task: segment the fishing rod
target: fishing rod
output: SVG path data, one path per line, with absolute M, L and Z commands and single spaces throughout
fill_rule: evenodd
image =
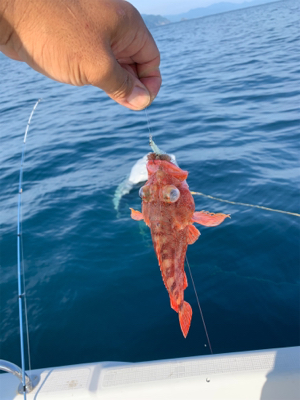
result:
M 18 205 L 17 228 L 17 259 L 18 281 L 18 295 L 19 317 L 20 340 L 21 350 L 21 358 L 22 380 L 23 392 L 24 400 L 26 400 L 26 394 L 27 388 L 25 368 L 24 341 L 23 322 L 23 298 L 25 302 L 25 283 L 24 286 L 24 291 L 22 294 L 22 286 L 21 259 L 21 231 L 20 227 L 21 221 L 21 204 L 23 167 L 25 156 L 26 141 L 29 128 L 32 117 L 35 110 L 41 99 L 39 99 L 34 106 L 30 115 L 26 128 L 24 138 L 23 145 L 19 178 Z

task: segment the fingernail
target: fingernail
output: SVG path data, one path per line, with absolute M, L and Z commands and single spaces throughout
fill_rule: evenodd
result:
M 128 102 L 134 107 L 138 109 L 142 109 L 148 106 L 150 102 L 150 96 L 149 92 L 145 89 L 139 86 L 135 86 L 131 94 L 127 99 Z

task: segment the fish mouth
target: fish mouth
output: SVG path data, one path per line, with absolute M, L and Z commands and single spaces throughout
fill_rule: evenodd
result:
M 161 154 L 153 153 L 149 153 L 147 157 L 148 159 L 148 161 L 154 160 L 158 160 L 172 162 L 171 159 L 171 157 L 167 154 Z
M 148 154 L 147 159 L 148 157 L 148 161 L 156 161 L 154 160 L 166 161 L 172 163 L 178 167 L 177 163 L 175 159 L 175 156 L 171 155 L 172 156 L 169 155 L 158 147 L 155 143 L 152 137 L 152 135 L 150 135 L 149 138 L 149 144 L 153 152 Z

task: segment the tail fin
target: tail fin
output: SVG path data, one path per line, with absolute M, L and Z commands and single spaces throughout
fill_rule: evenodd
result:
M 186 338 L 187 335 L 190 327 L 192 315 L 192 309 L 189 303 L 188 303 L 184 301 L 184 302 L 180 310 L 179 311 L 179 320 L 181 329 L 184 336 Z

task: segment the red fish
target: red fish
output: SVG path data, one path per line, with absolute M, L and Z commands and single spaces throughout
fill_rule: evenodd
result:
M 216 226 L 223 222 L 230 215 L 209 213 L 205 211 L 195 212 L 195 204 L 186 181 L 188 172 L 181 169 L 171 162 L 169 156 L 165 154 L 161 155 L 150 153 L 147 161 L 148 181 L 140 190 L 140 196 L 142 200 L 142 213 L 131 209 L 131 217 L 136 220 L 144 220 L 150 229 L 155 251 L 158 259 L 163 281 L 170 297 L 170 305 L 179 315 L 179 321 L 183 336 L 187 336 L 191 324 L 192 310 L 191 305 L 184 300 L 184 291 L 188 285 L 184 268 L 187 246 L 194 243 L 201 234 L 193 224 L 195 222 L 207 226 Z

